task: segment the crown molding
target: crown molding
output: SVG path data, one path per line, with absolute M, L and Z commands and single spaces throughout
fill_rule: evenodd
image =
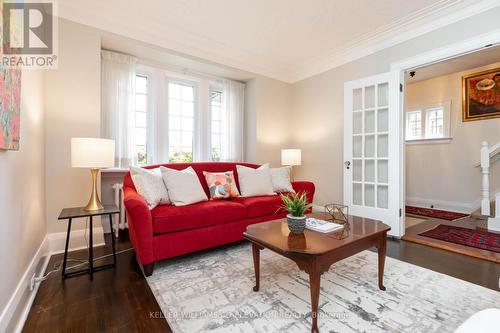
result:
M 486 0 L 478 1 L 471 5 L 463 4 L 464 0 L 443 0 L 432 6 L 427 7 L 408 16 L 402 18 L 386 26 L 376 30 L 357 39 L 352 42 L 347 46 L 333 50 L 324 55 L 307 62 L 298 67 L 288 79 L 291 82 L 297 82 L 372 54 L 425 34 L 496 7 L 500 6 L 499 0 Z M 452 10 L 448 13 L 442 16 L 442 12 L 459 5 L 463 6 L 458 10 Z
M 178 27 L 170 26 L 170 30 L 176 32 L 169 37 L 161 34 L 154 24 L 138 27 L 131 27 L 127 20 L 123 20 L 118 16 L 96 16 L 96 9 L 87 7 L 81 8 L 78 3 L 66 2 L 59 2 L 58 17 L 74 22 L 145 43 L 160 47 L 173 54 L 185 57 L 193 60 L 237 69 L 283 81 L 287 74 L 282 63 L 266 60 L 258 62 L 250 60 L 257 58 L 251 51 L 235 49 L 233 46 L 183 30 Z
M 163 48 L 172 53 L 199 61 L 226 66 L 290 83 L 294 83 L 353 61 L 459 21 L 478 14 L 495 7 L 500 6 L 500 0 L 484 0 L 476 1 L 472 4 L 466 0 L 440 0 L 432 5 L 394 21 L 356 39 L 347 45 L 335 48 L 322 55 L 295 66 L 271 59 L 261 59 L 252 50 L 235 49 L 233 46 L 186 31 L 170 25 L 169 29 L 176 32 L 168 36 L 161 34 L 154 23 L 147 25 L 133 28 L 118 16 L 106 17 L 95 15 L 96 8 L 82 8 L 75 3 L 69 2 L 59 2 L 59 16 L 72 21 Z

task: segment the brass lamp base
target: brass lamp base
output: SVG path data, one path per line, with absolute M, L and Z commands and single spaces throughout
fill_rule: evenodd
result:
M 99 196 L 97 190 L 97 182 L 99 170 L 100 169 L 94 168 L 91 169 L 92 183 L 92 189 L 91 196 L 88 203 L 83 210 L 88 211 L 94 211 L 103 210 L 104 208 L 99 198 Z

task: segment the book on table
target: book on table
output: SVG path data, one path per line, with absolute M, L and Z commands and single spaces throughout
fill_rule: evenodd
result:
M 306 227 L 307 229 L 315 231 L 324 233 L 328 233 L 341 230 L 344 226 L 341 224 L 336 223 L 310 217 L 306 219 Z

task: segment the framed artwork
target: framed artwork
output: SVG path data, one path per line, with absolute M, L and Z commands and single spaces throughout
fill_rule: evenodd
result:
M 21 82 L 21 70 L 16 68 L 5 68 L 0 65 L 0 150 L 19 150 L 20 130 L 20 104 Z M 0 15 L 3 15 L 3 0 L 0 3 Z M 0 43 L 3 43 L 2 37 L 0 33 Z
M 0 149 L 9 150 L 19 150 L 20 130 L 20 104 L 21 82 L 21 69 L 5 68 L 0 67 Z
M 462 79 L 462 118 L 464 122 L 469 121 L 489 119 L 500 117 L 500 68 L 481 72 L 465 76 Z

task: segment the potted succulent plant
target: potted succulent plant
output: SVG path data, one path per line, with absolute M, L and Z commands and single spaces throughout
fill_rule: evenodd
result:
M 289 230 L 293 233 L 301 233 L 305 230 L 306 220 L 305 212 L 313 206 L 309 202 L 308 204 L 307 195 L 304 191 L 300 193 L 282 194 L 280 196 L 283 203 L 281 209 L 288 212 L 287 219 Z

